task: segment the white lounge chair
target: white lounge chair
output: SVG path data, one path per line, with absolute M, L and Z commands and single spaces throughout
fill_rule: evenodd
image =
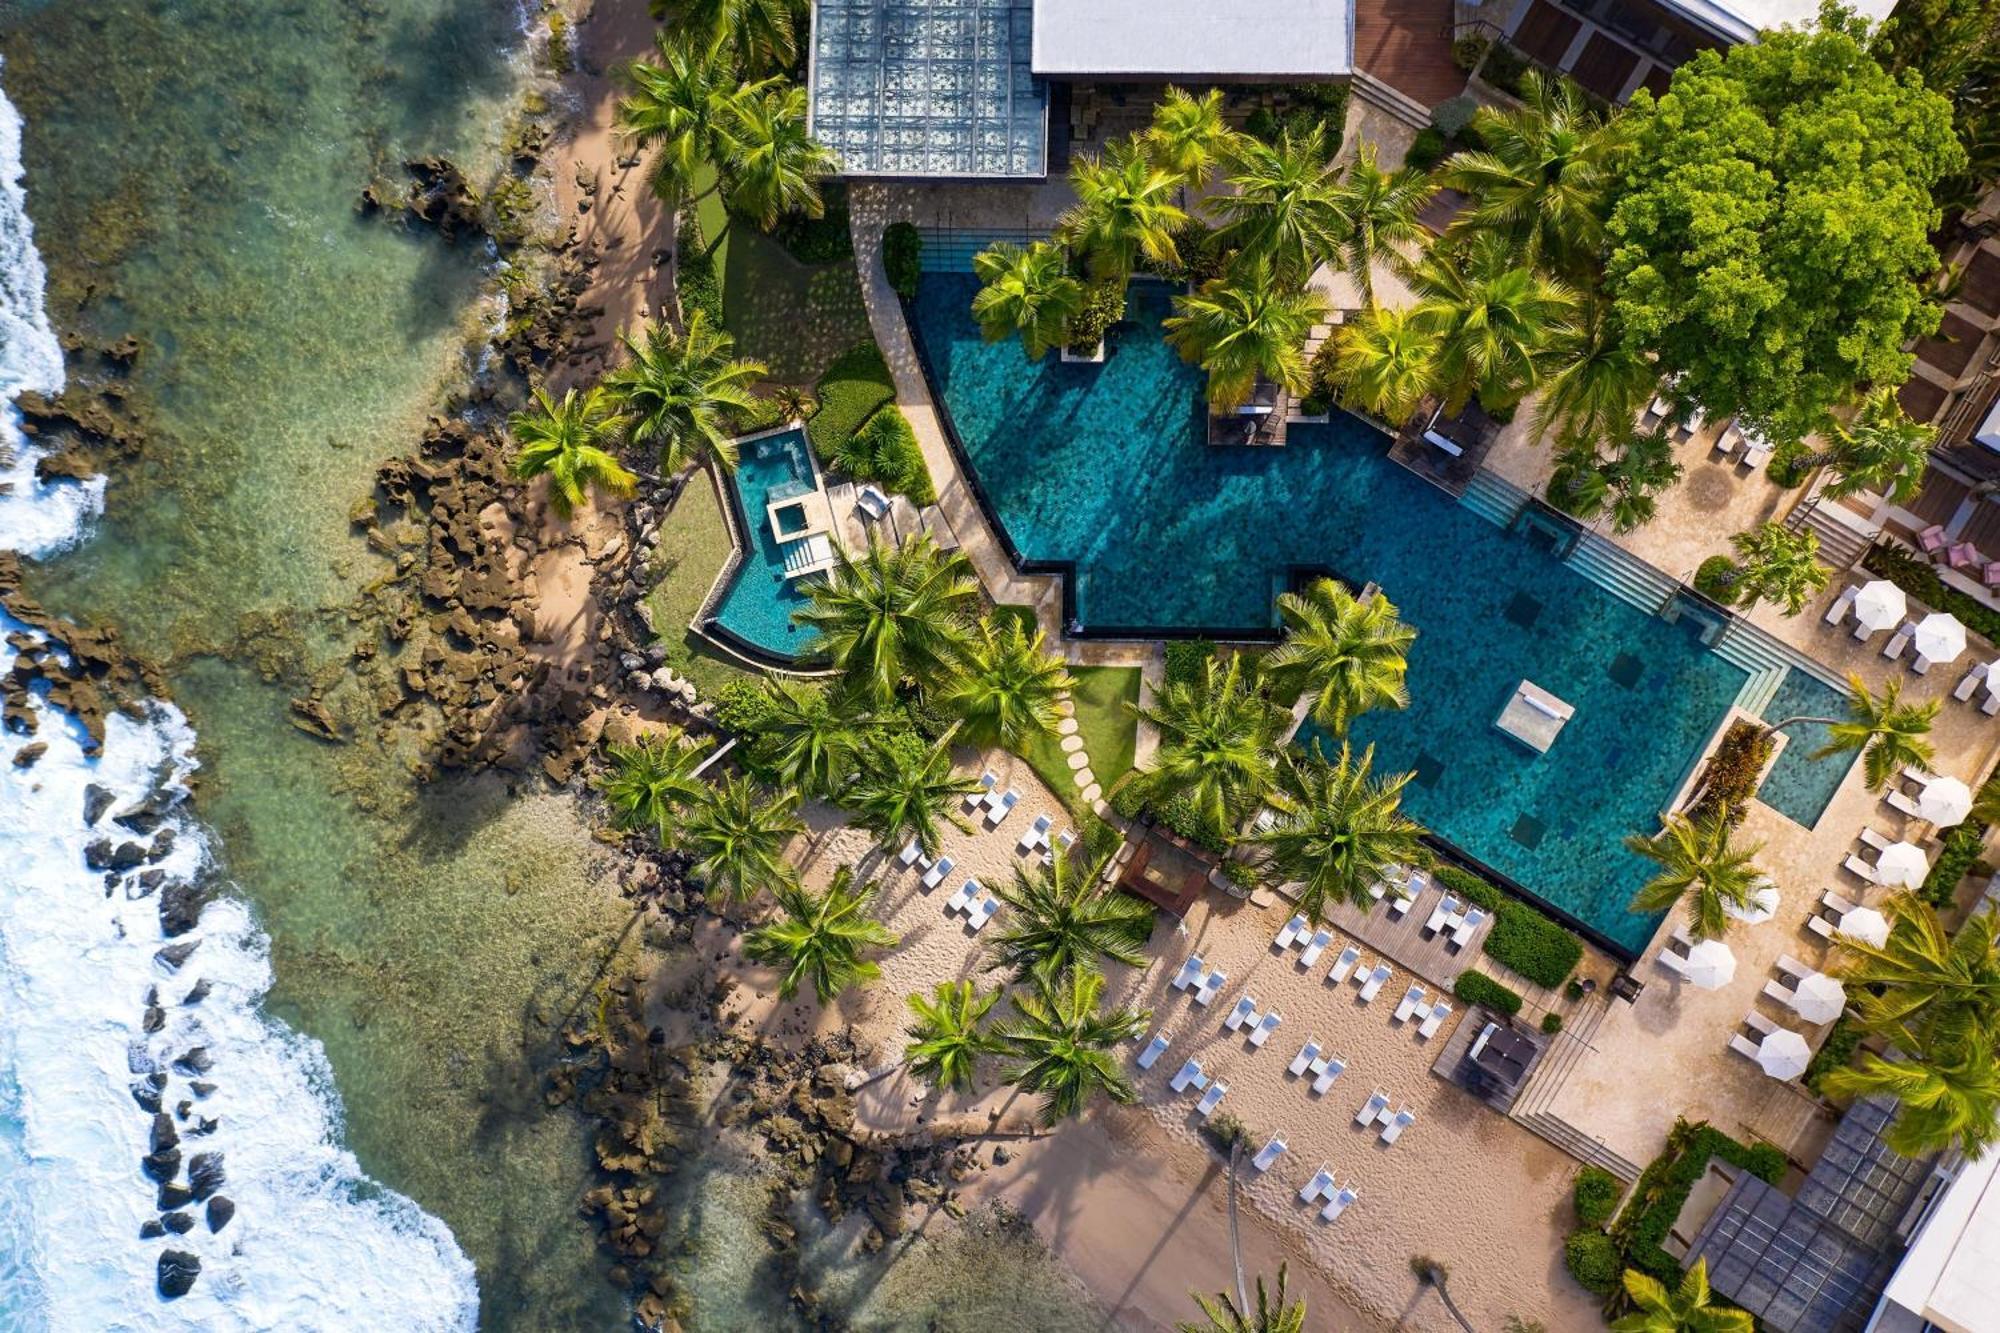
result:
M 1254 999 L 1246 995 L 1239 999 L 1231 1013 L 1224 1021 L 1224 1027 L 1231 1031 L 1239 1031 L 1245 1023 L 1254 1021 L 1258 1015 Z
M 1310 968 L 1315 964 L 1325 948 L 1333 940 L 1333 933 L 1325 929 L 1319 929 L 1312 937 L 1303 950 L 1297 964 L 1303 968 Z
M 1385 964 L 1378 964 L 1362 987 L 1358 998 L 1361 1004 L 1370 1004 L 1392 975 L 1391 969 Z
M 1988 695 L 1981 706 L 1981 712 L 1986 715 L 2000 714 L 2000 693 L 1989 689 Z
M 1299 1192 L 1299 1201 L 1310 1204 L 1333 1190 L 1333 1174 L 1324 1164 Z
M 969 931 L 977 933 L 996 915 L 1001 905 L 998 899 L 988 896 L 981 899 L 969 910 L 967 923 Z
M 1227 1092 L 1229 1086 L 1224 1082 L 1217 1080 L 1210 1085 L 1195 1108 L 1198 1114 L 1205 1118 L 1211 1114 Z
M 1329 1223 L 1337 1220 L 1348 1207 L 1358 1199 L 1358 1192 L 1350 1186 L 1340 1188 L 1320 1213 L 1322 1220 Z
M 1858 585 L 1849 584 L 1831 603 L 1823 618 L 1826 625 L 1835 626 L 1843 622 L 1858 596 L 1860 589 Z
M 1384 1145 L 1393 1145 L 1398 1139 L 1401 1133 L 1415 1121 L 1415 1113 L 1405 1107 L 1398 1110 L 1393 1118 L 1383 1128 L 1379 1136 Z
M 1310 1090 L 1314 1095 L 1323 1096 L 1333 1085 L 1336 1080 L 1344 1073 L 1346 1066 L 1344 1059 L 1337 1058 L 1323 1062 L 1322 1067 L 1315 1071 L 1315 1078 Z
M 1891 788 L 1884 796 L 1884 802 L 1894 809 L 1907 816 L 1914 818 L 1922 818 L 1921 809 L 1916 800 L 1903 791 Z
M 907 867 L 914 863 L 920 858 L 922 851 L 919 841 L 915 838 L 911 838 L 897 859 L 902 866 Z
M 927 891 L 936 888 L 953 869 L 954 863 L 950 857 L 941 857 L 922 877 L 922 887 Z
M 1354 1121 L 1355 1125 L 1364 1127 L 1372 1125 L 1386 1111 L 1389 1099 L 1386 1093 L 1377 1088 L 1357 1114 Z
M 1892 660 L 1899 659 L 1912 639 L 1915 628 L 1914 624 L 1906 621 L 1896 632 L 1885 646 L 1881 656 Z
M 1761 992 L 1767 997 L 1772 999 L 1787 1007 L 1791 1007 L 1796 999 L 1796 992 L 1775 979 L 1766 982 Z
M 1851 873 L 1871 884 L 1880 884 L 1880 878 L 1875 866 L 1856 855 L 1849 855 L 1843 863 L 1845 868 Z
M 1447 894 L 1440 900 L 1422 929 L 1427 935 L 1434 934 L 1441 929 L 1449 918 L 1456 914 L 1459 905 L 1454 896 Z
M 969 812 L 974 810 L 987 801 L 998 780 L 997 775 L 989 770 L 982 773 L 979 779 L 979 786 L 977 790 L 967 794 L 964 799 L 964 809 Z
M 1214 969 L 1202 980 L 1193 998 L 1197 1005 L 1204 1007 L 1209 1005 L 1226 983 L 1228 975 L 1220 969 Z
M 1066 828 L 1056 836 L 1053 847 L 1047 851 L 1049 856 L 1065 853 L 1076 843 L 1077 836 L 1073 830 Z
M 1781 954 L 1774 964 L 1775 969 L 1782 974 L 1797 981 L 1802 981 L 1818 972 L 1814 969 L 1788 955 Z
M 1453 950 L 1461 949 L 1468 943 L 1473 933 L 1486 919 L 1486 913 L 1484 909 L 1475 906 L 1466 912 L 1453 928 L 1450 937 L 1450 944 Z
M 965 911 L 981 891 L 981 887 L 975 879 L 968 878 L 947 900 L 944 905 L 945 914 L 953 914 Z
M 1137 1060 L 1137 1067 L 1143 1070 L 1149 1069 L 1154 1065 L 1161 1054 L 1165 1052 L 1171 1042 L 1171 1034 L 1161 1033 L 1155 1035 Z
M 1391 899 L 1389 906 L 1390 914 L 1399 919 L 1404 918 L 1415 902 L 1415 896 L 1410 888 L 1406 887 L 1398 891 L 1397 895 Z
M 1988 664 L 1980 663 L 1974 665 L 1961 680 L 1952 695 L 1956 701 L 1966 701 L 1972 698 L 1981 683 L 1987 679 L 1988 671 Z
M 1288 1073 L 1293 1076 L 1302 1076 L 1309 1066 L 1318 1059 L 1321 1048 L 1316 1041 L 1307 1041 L 1288 1067 Z
M 1170 1089 L 1178 1094 L 1191 1085 L 1201 1086 L 1200 1082 L 1203 1078 L 1201 1065 L 1197 1059 L 1188 1059 L 1170 1082 Z
M 989 809 L 984 821 L 989 829 L 997 828 L 1019 801 L 1020 795 L 1016 789 L 1010 789 L 994 801 L 989 801 Z
M 1823 938 L 1830 940 L 1835 932 L 1835 923 L 1825 916 L 1816 914 L 1807 918 L 1806 925 L 1809 930 Z
M 1407 1021 L 1425 996 L 1425 987 L 1420 984 L 1411 984 L 1392 1015 L 1392 1021 L 1398 1023 Z
M 1879 853 L 1893 844 L 1893 840 L 1869 826 L 1864 825 L 1856 835 L 1858 840 Z
M 1448 1001 L 1439 1001 L 1431 1006 L 1419 1027 L 1417 1035 L 1420 1039 L 1428 1040 L 1434 1036 L 1444 1022 L 1451 1014 L 1453 1007 Z
M 1249 1037 L 1249 1043 L 1254 1048 L 1261 1048 L 1282 1022 L 1282 1016 L 1275 1009 L 1265 1014 Z
M 1037 815 L 1031 827 L 1023 834 L 1017 845 L 1017 854 L 1025 855 L 1045 845 L 1049 829 L 1053 826 L 1053 820 L 1048 814 Z
M 1327 975 L 1326 979 L 1328 983 L 1337 985 L 1344 981 L 1360 958 L 1358 947 L 1348 945 L 1341 953 Z
M 1731 1036 L 1729 1043 L 1729 1049 L 1752 1060 L 1759 1059 L 1759 1045 L 1741 1034 L 1737 1033 Z
M 1687 963 L 1684 955 L 1672 949 L 1663 949 L 1657 956 L 1656 961 L 1663 967 L 1679 976 L 1685 978 L 1687 974 Z
M 1184 991 L 1199 981 L 1203 973 L 1204 963 L 1199 953 L 1189 956 L 1184 962 L 1180 970 L 1170 982 L 1171 988 Z
M 1822 903 L 1831 910 L 1842 915 L 1855 910 L 1859 905 L 1849 899 L 1839 891 L 1834 889 L 1828 889 L 1823 892 Z
M 1260 1172 L 1268 1170 L 1284 1153 L 1288 1146 L 1284 1136 L 1280 1134 L 1274 1136 L 1253 1158 L 1253 1168 Z
M 1294 916 L 1277 935 L 1274 940 L 1274 946 L 1281 951 L 1289 948 L 1308 927 L 1307 918 L 1302 914 Z
M 888 515 L 890 504 L 887 496 L 873 483 L 862 486 L 857 493 L 856 500 L 857 505 L 869 518 L 878 520 Z

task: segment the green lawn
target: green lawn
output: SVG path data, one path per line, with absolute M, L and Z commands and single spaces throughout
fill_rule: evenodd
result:
M 852 256 L 822 265 L 805 265 L 794 259 L 778 241 L 757 231 L 753 226 L 736 220 L 730 227 L 726 259 L 721 265 L 726 328 L 737 338 L 739 354 L 767 362 L 774 378 L 789 383 L 811 386 L 838 355 L 871 335 Z
M 694 682 L 706 696 L 728 681 L 751 674 L 720 654 L 706 642 L 690 634 L 687 627 L 733 548 L 715 489 L 705 475 L 694 476 L 661 526 L 660 551 L 652 572 L 656 581 L 647 597 L 662 644 L 667 648 L 667 665 Z
M 1074 666 L 1069 669 L 1075 682 L 1071 695 L 1078 727 L 1094 777 L 1105 790 L 1134 767 L 1137 721 L 1129 706 L 1137 704 L 1142 676 L 1139 667 Z M 1030 742 L 1021 755 L 1058 797 L 1074 807 L 1082 804 L 1065 753 L 1056 737 L 1042 737 Z M 1024 605 L 997 605 L 994 616 L 1020 618 L 1033 625 L 1033 611 Z

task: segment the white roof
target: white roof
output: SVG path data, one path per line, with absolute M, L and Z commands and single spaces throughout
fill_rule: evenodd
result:
M 1935 1205 L 1885 1291 L 1885 1299 L 1930 1321 L 1941 1329 L 1963 1333 L 1992 1328 L 1996 1302 L 1994 1273 L 2000 1272 L 2000 1180 L 1995 1180 L 2000 1152 L 1989 1152 L 1983 1159 L 1963 1165 L 1957 1177 Z
M 1809 27 L 1816 23 L 1820 7 L 1820 0 L 1665 0 L 1667 6 L 1727 39 L 1738 42 L 1752 40 L 1758 31 L 1788 26 Z M 1862 17 L 1878 22 L 1886 18 L 1896 5 L 1897 0 L 1848 0 L 1848 6 Z
M 1034 0 L 1031 70 L 1038 75 L 1059 77 L 1093 75 L 1184 77 L 1331 78 L 1353 72 L 1353 0 Z

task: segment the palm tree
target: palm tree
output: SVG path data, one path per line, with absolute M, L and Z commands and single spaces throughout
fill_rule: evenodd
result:
M 673 726 L 663 733 L 644 735 L 631 744 L 610 744 L 605 748 L 613 769 L 599 779 L 598 785 L 613 812 L 615 826 L 627 830 L 650 829 L 663 846 L 672 836 L 681 813 L 702 803 L 708 787 L 695 773 L 711 743 L 705 740 L 691 744 L 682 729 Z
M 1890 1039 L 1904 1052 L 1971 1050 L 1991 1052 L 2000 1036 L 2000 917 L 1991 911 L 1974 912 L 1955 933 L 1946 929 L 1936 908 L 1911 893 L 1895 893 L 1883 905 L 1891 927 L 1885 943 L 1879 947 L 1850 935 L 1837 938 L 1842 953 L 1836 970 L 1848 984 L 1854 1015 L 1865 1028 Z
M 841 789 L 853 775 L 862 747 L 863 729 L 872 721 L 840 707 L 833 693 L 824 687 L 781 676 L 765 682 L 767 710 L 753 745 L 759 761 L 779 785 L 797 790 L 807 797 L 829 797 Z
M 1083 308 L 1086 300 L 1084 285 L 1069 272 L 1069 259 L 1060 246 L 1037 241 L 1025 248 L 1006 242 L 997 242 L 974 257 L 974 270 L 983 285 L 973 300 L 972 311 L 986 340 L 995 342 L 1019 335 L 1029 360 L 1037 360 L 1064 340 L 1067 325 Z
M 1609 1324 L 1614 1333 L 1753 1333 L 1755 1321 L 1746 1310 L 1712 1306 L 1705 1257 L 1688 1269 L 1676 1290 L 1670 1293 L 1658 1280 L 1631 1268 L 1623 1273 L 1623 1285 L 1638 1310 Z
M 1421 1283 L 1434 1289 L 1438 1294 L 1447 1311 L 1465 1333 L 1477 1333 L 1457 1306 L 1449 1291 L 1449 1270 L 1442 1262 L 1427 1254 L 1415 1254 L 1410 1259 L 1410 1269 Z M 1517 1322 L 1510 1318 L 1509 1326 Z
M 1045 634 L 1016 617 L 983 623 L 966 648 L 962 670 L 941 694 L 940 707 L 964 721 L 967 740 L 983 747 L 997 745 L 1017 752 L 1034 737 L 1055 735 L 1060 716 L 1056 703 L 1075 684 L 1061 658 L 1044 650 Z
M 719 45 L 672 41 L 664 30 L 655 36 L 659 62 L 635 61 L 624 72 L 631 91 L 617 102 L 614 112 L 614 131 L 641 149 L 660 149 L 652 177 L 655 190 L 668 200 L 677 202 L 691 187 L 700 168 L 716 164 L 723 154 L 724 136 L 746 94 L 760 92 L 765 85 L 739 86 L 736 71 Z
M 626 418 L 629 437 L 634 444 L 659 449 L 663 472 L 678 473 L 705 457 L 727 472 L 734 471 L 737 451 L 721 416 L 726 411 L 751 412 L 758 402 L 751 387 L 770 373 L 763 361 L 733 358 L 734 340 L 728 332 L 710 327 L 706 313 L 697 307 L 690 317 L 684 334 L 661 322 L 648 326 L 640 339 L 622 331 L 618 337 L 631 359 L 607 375 L 605 385 Z
M 1227 180 L 1233 191 L 1213 198 L 1212 205 L 1225 220 L 1219 240 L 1241 252 L 1239 262 L 1264 264 L 1280 286 L 1302 286 L 1320 264 L 1340 259 L 1351 231 L 1337 169 L 1332 163 L 1323 127 L 1317 126 L 1296 140 L 1289 129 L 1282 131 L 1276 145 L 1246 138 L 1234 154 L 1234 168 Z
M 1896 774 L 1905 767 L 1929 768 L 1935 757 L 1935 747 L 1927 737 L 1942 704 L 1938 698 L 1906 704 L 1900 700 L 1901 680 L 1891 677 L 1878 699 L 1857 674 L 1850 673 L 1845 718 L 1790 718 L 1772 726 L 1773 732 L 1793 723 L 1808 721 L 1824 724 L 1829 730 L 1829 741 L 1810 757 L 1817 759 L 1858 751 L 1863 755 L 1866 782 L 1870 791 L 1881 791 Z
M 1569 326 L 1577 301 L 1571 288 L 1517 262 L 1517 256 L 1499 236 L 1487 234 L 1462 247 L 1434 246 L 1412 271 L 1411 282 L 1421 299 L 1417 308 L 1443 341 L 1436 365 L 1448 411 L 1457 412 L 1475 395 L 1491 411 L 1511 407 L 1538 386 Z
M 1829 580 L 1829 570 L 1818 561 L 1819 538 L 1810 528 L 1792 531 L 1775 521 L 1766 521 L 1731 538 L 1738 557 L 1734 565 L 1717 576 L 1714 583 L 1725 596 L 1719 600 L 1752 606 L 1760 600 L 1784 605 L 1787 615 L 1798 615 L 1815 594 L 1824 588 Z
M 1132 967 L 1144 967 L 1153 924 L 1153 909 L 1144 901 L 1101 886 L 1102 861 L 1079 868 L 1071 857 L 1058 855 L 1045 866 L 1016 867 L 1011 886 L 993 888 L 994 895 L 1013 909 L 1000 933 L 989 942 L 990 970 L 1009 969 L 1013 983 L 1059 979 L 1071 971 L 1093 967 L 1100 957 Z
M 774 75 L 790 67 L 797 58 L 797 6 L 793 0 L 675 0 L 669 5 L 655 5 L 656 11 L 664 9 L 672 24 L 671 31 L 710 43 L 735 57 L 747 68 Z
M 1407 421 L 1442 382 L 1441 356 L 1443 340 L 1427 313 L 1416 307 L 1392 308 L 1372 307 L 1357 320 L 1343 325 L 1336 333 L 1335 375 L 1342 388 L 1342 399 L 1396 426 Z
M 1847 1098 L 1887 1095 L 1899 1100 L 1900 1112 L 1883 1137 L 1894 1151 L 1915 1158 L 1955 1150 L 1975 1159 L 2000 1139 L 2000 1065 L 1995 1064 L 1990 1047 L 1947 1046 L 1934 1053 L 1921 1053 L 1897 1060 L 1866 1052 L 1858 1064 L 1826 1073 L 1821 1084 L 1826 1095 Z
M 755 220 L 766 233 L 774 230 L 782 214 L 801 214 L 818 219 L 824 210 L 818 182 L 839 169 L 837 156 L 811 137 L 807 129 L 808 94 L 802 86 L 768 87 L 739 97 L 734 115 L 723 131 L 724 161 L 728 177 L 728 200 L 733 211 Z
M 1762 844 L 1740 849 L 1732 844 L 1733 829 L 1725 818 L 1713 817 L 1696 822 L 1678 814 L 1666 816 L 1661 833 L 1651 838 L 1635 833 L 1623 839 L 1626 849 L 1647 858 L 1659 866 L 1659 872 L 1632 898 L 1628 911 L 1649 914 L 1667 911 L 1684 899 L 1691 899 L 1689 931 L 1696 941 L 1722 937 L 1731 925 L 1727 907 L 1747 907 L 1766 878 L 1753 862 Z
M 1040 1121 L 1047 1128 L 1081 1112 L 1095 1094 L 1129 1105 L 1138 1095 L 1111 1052 L 1121 1043 L 1142 1034 L 1151 1017 L 1149 1011 L 1117 1008 L 1101 1012 L 1099 1005 L 1105 982 L 1101 973 L 1081 967 L 1056 980 L 1040 979 L 1032 991 L 1014 996 L 1015 1018 L 1003 1025 L 1000 1034 L 1005 1050 L 1015 1059 L 1006 1076 L 1024 1090 L 1041 1094 Z
M 831 578 L 807 584 L 807 605 L 793 614 L 795 622 L 818 633 L 818 647 L 845 676 L 848 687 L 873 706 L 887 706 L 905 680 L 944 681 L 964 657 L 967 618 L 978 608 L 979 584 L 963 554 L 941 552 L 926 534 L 897 548 L 876 541 L 858 561 L 841 551 Z
M 706 798 L 682 822 L 681 846 L 694 860 L 691 873 L 713 893 L 732 900 L 748 899 L 762 889 L 778 890 L 796 885 L 796 874 L 784 854 L 788 842 L 806 827 L 797 815 L 800 796 L 796 791 L 767 791 L 745 776 L 733 776 L 709 788 Z
M 1399 246 L 1421 247 L 1429 236 L 1420 216 L 1438 188 L 1425 173 L 1408 167 L 1385 172 L 1378 164 L 1375 144 L 1363 141 L 1335 197 L 1346 226 L 1340 257 L 1368 307 L 1375 305 L 1373 267 L 1379 260 L 1398 273 L 1407 273 L 1411 265 Z
M 1132 273 L 1142 255 L 1158 264 L 1171 264 L 1179 261 L 1175 237 L 1187 216 L 1171 199 L 1179 186 L 1179 178 L 1155 166 L 1134 142 L 1117 141 L 1108 146 L 1102 158 L 1080 157 L 1071 166 L 1070 183 L 1079 200 L 1062 218 L 1056 235 L 1066 246 L 1084 256 L 1094 281 L 1122 281 Z
M 906 1067 L 937 1089 L 973 1090 L 979 1059 L 1003 1049 L 998 1037 L 981 1026 L 1000 997 L 1000 990 L 980 991 L 972 981 L 938 982 L 930 999 L 914 993 L 905 1000 L 913 1016 L 905 1031 L 910 1040 L 903 1051 Z
M 1399 620 L 1397 607 L 1379 592 L 1363 602 L 1335 580 L 1323 578 L 1310 583 L 1302 592 L 1280 594 L 1277 605 L 1286 630 L 1286 642 L 1266 656 L 1260 667 L 1266 677 L 1284 685 L 1296 685 L 1313 695 L 1311 716 L 1319 726 L 1337 735 L 1344 734 L 1353 716 L 1377 708 L 1405 709 L 1410 701 L 1405 685 L 1408 653 L 1417 632 Z
M 522 481 L 547 476 L 549 503 L 564 518 L 585 501 L 591 489 L 621 498 L 633 495 L 638 479 L 606 449 L 621 437 L 626 423 L 615 411 L 610 398 L 599 385 L 584 391 L 568 389 L 558 401 L 544 388 L 535 388 L 531 408 L 511 414 L 508 424 L 518 446 L 511 472 Z
M 1554 428 L 1559 447 L 1627 438 L 1632 434 L 1637 414 L 1659 387 L 1658 371 L 1648 357 L 1626 339 L 1609 303 L 1588 299 L 1582 300 L 1572 323 L 1558 333 L 1551 356 L 1552 366 L 1543 381 L 1533 423 L 1537 436 Z
M 1345 742 L 1333 763 L 1316 754 L 1305 758 L 1290 756 L 1279 766 L 1276 787 L 1269 800 L 1276 817 L 1270 826 L 1251 834 L 1247 840 L 1260 849 L 1264 863 L 1278 881 L 1292 886 L 1297 908 L 1315 925 L 1323 923 L 1333 906 L 1344 901 L 1365 908 L 1371 904 L 1370 889 L 1400 866 L 1427 861 L 1422 826 L 1400 813 L 1400 794 L 1413 776 L 1406 772 L 1382 781 L 1372 775 L 1373 746 L 1364 751 L 1357 763 Z
M 1151 125 L 1144 132 L 1145 147 L 1153 164 L 1179 181 L 1183 187 L 1202 188 L 1218 160 L 1234 151 L 1239 137 L 1225 125 L 1222 112 L 1223 93 L 1214 87 L 1198 97 L 1172 85 L 1166 89 L 1164 100 L 1155 106 Z
M 1676 460 L 1674 442 L 1660 430 L 1627 435 L 1616 459 L 1605 468 L 1605 479 L 1609 490 L 1613 528 L 1620 533 L 1628 533 L 1652 520 L 1657 511 L 1657 494 L 1676 483 L 1683 473 L 1682 465 Z
M 880 976 L 880 965 L 862 957 L 863 950 L 889 948 L 899 943 L 899 936 L 864 913 L 873 893 L 872 885 L 854 886 L 852 867 L 838 867 L 826 891 L 818 894 L 795 884 L 777 886 L 774 891 L 784 919 L 751 929 L 743 939 L 743 955 L 749 959 L 785 969 L 779 988 L 780 1000 L 791 1000 L 804 980 L 810 980 L 820 1004 L 828 1004 L 844 989 Z
M 1442 182 L 1471 196 L 1471 203 L 1454 220 L 1446 239 L 1454 243 L 1472 235 L 1490 235 L 1556 273 L 1580 278 L 1594 263 L 1602 247 L 1609 191 L 1615 177 L 1613 158 L 1622 134 L 1598 115 L 1568 80 L 1546 79 L 1533 70 L 1523 78 L 1525 107 L 1510 112 L 1483 106 L 1473 120 L 1484 149 L 1454 155 L 1439 173 Z
M 1287 1268 L 1281 1263 L 1273 1293 L 1268 1292 L 1263 1276 L 1257 1277 L 1254 1309 L 1242 1309 L 1228 1293 L 1219 1293 L 1214 1302 L 1198 1294 L 1194 1298 L 1204 1317 L 1201 1323 L 1182 1323 L 1176 1326 L 1178 1333 L 1305 1333 L 1307 1308 L 1303 1300 L 1291 1301 L 1286 1292 Z
M 1853 426 L 1836 429 L 1827 449 L 1799 460 L 1794 466 L 1801 476 L 1825 464 L 1836 474 L 1822 492 L 1835 500 L 1866 491 L 1880 492 L 1893 502 L 1904 503 L 1920 490 L 1936 434 L 1936 427 L 1910 419 L 1904 412 L 1893 388 L 1872 394 Z
M 1280 384 L 1293 393 L 1303 393 L 1310 382 L 1303 344 L 1325 311 L 1324 299 L 1311 289 L 1295 290 L 1273 280 L 1267 262 L 1260 257 L 1202 285 L 1196 292 L 1173 297 L 1177 313 L 1165 319 L 1166 339 L 1185 360 L 1202 365 L 1207 371 L 1210 412 L 1225 413 L 1246 401 L 1260 376 Z
M 1154 801 L 1184 801 L 1210 836 L 1226 839 L 1252 806 L 1269 791 L 1275 773 L 1274 747 L 1286 717 L 1242 679 L 1240 658 L 1232 655 L 1226 667 L 1211 657 L 1198 680 L 1167 682 L 1150 707 L 1128 706 L 1158 730 L 1159 742 L 1152 769 L 1134 776 Z
M 963 829 L 970 828 L 952 807 L 965 796 L 983 790 L 975 779 L 954 775 L 949 748 L 950 730 L 934 744 L 927 745 L 913 733 L 893 734 L 877 739 L 864 753 L 860 774 L 842 797 L 842 804 L 855 812 L 859 824 L 877 837 L 884 849 L 901 840 L 915 839 L 926 855 L 937 856 L 945 823 Z

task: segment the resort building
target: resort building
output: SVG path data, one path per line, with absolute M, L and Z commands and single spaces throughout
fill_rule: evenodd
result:
M 1991 1326 L 1997 1304 L 1993 1276 L 2000 1268 L 2000 1153 L 1990 1153 L 1978 1160 L 1959 1164 L 1949 1182 L 1920 1217 L 1912 1239 L 1867 1327 L 1867 1333 L 1916 1333 L 1927 1328 L 1963 1333 Z

